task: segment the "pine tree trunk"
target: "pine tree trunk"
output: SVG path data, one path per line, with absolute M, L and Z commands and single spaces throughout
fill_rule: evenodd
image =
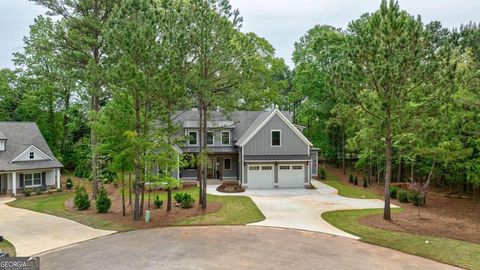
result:
M 139 220 L 140 218 L 140 166 L 140 162 L 141 152 L 138 146 L 137 146 L 135 150 L 135 166 L 134 164 L 135 170 L 135 175 L 134 190 L 135 194 L 134 203 L 134 220 Z M 140 110 L 139 106 L 135 106 L 137 107 L 135 112 L 136 118 L 136 135 L 139 136 L 140 132 Z M 137 100 L 137 105 L 138 105 L 138 101 Z
M 122 184 L 122 215 L 125 216 L 126 216 L 126 212 L 125 199 L 125 178 L 123 169 L 121 172 L 122 176 L 121 174 Z
M 345 131 L 343 127 L 342 129 L 342 171 L 345 176 L 346 174 L 346 159 L 345 142 Z
M 145 184 L 143 181 L 141 184 L 141 193 L 140 210 L 140 217 L 143 217 L 144 209 L 144 201 L 145 197 L 144 199 Z
M 397 182 L 400 182 L 401 181 L 402 167 L 402 162 L 400 156 L 399 157 L 397 172 Z
M 167 212 L 170 212 L 172 207 L 171 190 L 169 187 L 167 190 Z
M 208 128 L 207 122 L 208 124 L 207 115 L 208 117 L 207 110 L 207 106 L 204 101 L 203 105 L 202 103 L 203 109 L 203 128 L 204 138 L 202 146 L 203 150 L 202 152 L 205 153 L 205 158 L 208 158 L 207 147 L 207 126 Z M 207 205 L 206 195 L 206 191 L 207 187 L 206 188 L 207 178 L 207 169 L 208 160 L 206 160 L 207 162 L 206 161 L 207 164 L 204 164 L 203 168 L 202 181 L 202 201 L 201 205 L 202 209 L 206 209 Z
M 385 149 L 386 166 L 385 167 L 385 175 L 384 198 L 384 208 L 383 219 L 387 220 L 391 220 L 390 201 L 390 193 L 389 189 L 392 175 L 392 142 L 390 117 L 388 115 L 388 120 L 386 124 Z
M 128 186 L 129 194 L 129 206 L 131 206 L 132 198 L 132 174 L 130 170 L 129 172 Z
M 199 135 L 197 139 L 200 146 L 200 149 L 198 157 L 202 158 L 203 144 L 203 108 L 200 101 L 200 103 L 198 108 L 199 114 L 199 131 L 198 135 Z M 202 193 L 203 187 L 202 183 L 203 175 L 203 161 L 199 160 L 197 160 L 197 180 L 199 187 L 199 203 L 203 202 L 202 201 L 203 191 Z

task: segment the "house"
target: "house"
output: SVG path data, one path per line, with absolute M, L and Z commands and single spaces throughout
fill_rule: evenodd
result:
M 231 182 L 236 182 L 240 185 L 247 188 L 297 188 L 309 186 L 312 176 L 317 176 L 318 151 L 302 133 L 304 127 L 293 124 L 289 113 L 276 109 L 269 111 L 238 111 L 227 113 L 216 111 L 211 113 L 208 122 L 207 148 L 208 152 L 207 178 Z M 180 147 L 184 154 L 198 154 L 200 150 L 199 139 L 199 111 L 185 111 L 177 114 L 174 119 L 182 127 L 182 133 L 187 139 L 184 145 Z M 198 172 L 195 165 L 191 163 L 190 167 L 181 168 L 178 177 L 185 181 L 196 181 Z
M 16 195 L 22 190 L 26 188 L 38 188 L 45 189 L 48 187 L 53 187 L 60 188 L 60 170 L 63 166 L 55 157 L 41 133 L 36 123 L 30 122 L 0 122 L 0 194 L 9 194 Z

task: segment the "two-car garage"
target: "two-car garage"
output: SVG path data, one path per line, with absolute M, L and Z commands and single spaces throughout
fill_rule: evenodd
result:
M 307 176 L 305 172 L 306 165 L 301 163 L 296 164 L 290 163 L 276 163 L 272 164 L 251 164 L 247 165 L 247 181 L 249 189 L 262 188 L 272 188 L 276 187 L 281 188 L 303 188 Z

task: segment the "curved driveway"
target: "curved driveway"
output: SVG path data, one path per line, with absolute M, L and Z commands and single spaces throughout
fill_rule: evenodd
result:
M 13 198 L 4 197 L 0 199 L 0 235 L 2 235 L 15 246 L 17 256 L 29 256 L 44 252 L 53 249 L 76 243 L 98 237 L 114 233 L 114 231 L 100 230 L 89 227 L 71 220 L 23 209 L 8 206 L 4 203 L 14 200 Z
M 307 230 L 316 232 L 320 232 L 357 239 L 358 237 L 338 229 L 327 222 L 321 217 L 322 213 L 337 210 L 383 208 L 384 201 L 377 199 L 363 199 L 349 198 L 338 195 L 338 190 L 316 180 L 312 179 L 312 184 L 317 188 L 313 190 L 292 188 L 290 189 L 248 189 L 242 193 L 221 193 L 216 191 L 216 186 L 212 185 L 207 188 L 209 194 L 228 196 L 242 195 L 251 197 L 252 199 L 266 217 L 264 221 L 248 224 L 249 225 L 275 227 Z M 398 207 L 392 204 L 391 207 Z
M 200 227 L 173 227 L 127 232 L 91 240 L 40 255 L 42 269 L 89 269 L 216 269 L 356 269 L 360 270 L 365 269 L 434 269 L 438 270 L 455 268 L 447 265 L 347 238 L 305 231 L 251 226 L 234 226 L 226 227 L 220 226 Z

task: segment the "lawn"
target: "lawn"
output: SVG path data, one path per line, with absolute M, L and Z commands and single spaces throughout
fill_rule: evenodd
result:
M 1 243 L 0 241 L 0 253 L 7 253 L 11 256 L 9 257 L 14 257 L 16 255 L 15 248 L 11 243 L 4 239 Z
M 243 196 L 227 196 L 207 195 L 207 202 L 214 202 L 223 204 L 222 208 L 218 211 L 204 215 L 195 216 L 177 221 L 175 225 L 241 225 L 249 223 L 261 221 L 265 219 L 265 217 L 255 204 L 249 197 Z M 198 200 L 198 188 L 194 187 L 195 188 L 189 188 L 178 192 L 186 192 L 191 194 L 195 200 Z M 166 202 L 166 193 L 161 193 L 160 198 Z M 172 193 L 172 201 L 173 199 L 173 195 L 176 191 Z
M 103 219 L 98 215 L 92 215 L 84 214 L 79 211 L 72 211 L 65 209 L 64 202 L 74 196 L 73 193 L 62 193 L 60 194 L 52 194 L 39 196 L 35 196 L 19 198 L 12 202 L 7 203 L 9 206 L 21 208 L 39 212 L 49 214 L 60 217 L 69 219 L 94 228 L 107 230 L 122 231 L 132 230 L 132 228 L 123 224 L 116 223 Z
M 371 192 L 367 190 L 363 190 L 352 185 L 346 184 L 341 181 L 333 175 L 332 174 L 327 172 L 327 179 L 323 180 L 320 181 L 338 190 L 338 194 L 345 197 L 354 198 L 376 199 L 380 198 L 378 195 Z
M 365 216 L 373 215 L 382 213 L 383 209 L 367 209 L 363 210 L 347 210 L 327 212 L 321 215 L 325 220 L 334 226 L 340 229 L 360 237 L 362 241 L 398 250 L 449 264 L 471 269 L 480 269 L 479 259 L 480 249 L 480 245 L 462 241 L 444 238 L 383 230 L 363 225 L 359 223 L 359 219 Z M 392 212 L 403 211 L 400 209 L 392 209 Z

